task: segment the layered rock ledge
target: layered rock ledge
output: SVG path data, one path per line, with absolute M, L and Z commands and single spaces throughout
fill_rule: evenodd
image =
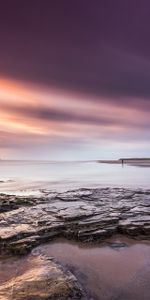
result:
M 59 265 L 51 259 L 49 259 L 43 256 L 37 257 L 33 257 L 31 256 L 28 261 L 29 267 L 25 267 L 27 268 L 21 274 L 17 274 L 5 282 L 0 285 L 0 299 L 5 300 L 38 300 L 57 300 L 55 299 L 63 300 L 70 299 L 79 300 L 85 300 L 87 299 L 80 285 L 74 275 L 69 272 L 65 270 Z
M 49 192 L 43 192 L 43 196 L 39 197 L 20 197 L 12 195 L 0 194 L 0 250 L 5 252 L 8 251 L 15 254 L 25 254 L 35 246 L 53 239 L 60 236 L 65 238 L 79 240 L 85 242 L 102 241 L 116 234 L 122 234 L 127 235 L 133 238 L 150 239 L 150 190 L 146 190 L 138 189 L 136 190 L 120 188 L 103 188 L 99 189 L 80 189 L 63 193 Z

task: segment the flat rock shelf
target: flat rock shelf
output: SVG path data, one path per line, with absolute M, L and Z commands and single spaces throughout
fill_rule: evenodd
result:
M 49 242 L 59 237 L 84 243 L 91 243 L 91 244 L 103 242 L 112 237 L 118 235 L 127 236 L 133 239 L 144 240 L 150 240 L 150 190 L 117 188 L 80 189 L 61 193 L 46 191 L 39 197 L 33 196 L 28 197 L 0 194 L 0 249 L 2 257 L 6 256 L 26 255 L 36 246 Z M 13 299 L 27 300 L 32 299 L 87 299 L 81 287 L 74 276 L 63 268 L 52 259 L 40 256 L 32 258 L 28 269 L 16 276 L 15 285 L 12 277 L 0 284 L 0 299 L 11 299 L 13 290 Z M 114 244 L 113 247 L 119 246 Z

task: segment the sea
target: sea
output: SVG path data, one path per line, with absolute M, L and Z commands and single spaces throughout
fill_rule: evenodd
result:
M 100 163 L 97 161 L 71 161 L 67 162 L 63 161 L 30 161 L 0 160 L 0 193 L 16 194 L 21 195 L 39 195 L 44 192 L 49 191 L 56 191 L 60 192 L 82 188 L 91 188 L 114 187 L 136 188 L 148 189 L 150 186 L 150 167 L 122 164 Z

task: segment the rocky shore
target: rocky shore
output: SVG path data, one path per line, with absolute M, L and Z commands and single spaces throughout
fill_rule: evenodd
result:
M 67 270 L 64 270 L 59 264 L 48 258 L 43 256 L 38 257 L 29 257 L 29 267 L 20 274 L 14 274 L 14 276 L 5 282 L 0 285 L 0 299 L 3 300 L 36 300 L 50 299 L 53 300 L 57 299 L 62 300 L 72 300 L 70 299 L 79 300 L 85 300 L 87 299 L 83 290 L 75 277 L 72 273 Z M 14 273 L 17 273 L 16 270 L 14 270 Z
M 100 189 L 81 189 L 62 193 L 50 192 L 43 192 L 43 197 L 20 197 L 13 195 L 0 194 L 0 246 L 1 254 L 24 255 L 31 251 L 33 247 L 52 240 L 58 237 L 63 237 L 84 242 L 100 242 L 119 233 L 137 239 L 150 239 L 150 190 L 136 189 L 136 190 L 120 188 L 104 188 Z M 71 273 L 67 274 L 53 260 L 41 257 L 31 263 L 31 268 L 23 274 L 17 276 L 14 282 L 10 280 L 6 283 L 3 283 L 0 288 L 0 296 L 3 295 L 3 299 L 11 299 L 10 292 L 15 283 L 15 288 L 13 288 L 13 299 L 72 299 L 85 299 L 84 293 Z

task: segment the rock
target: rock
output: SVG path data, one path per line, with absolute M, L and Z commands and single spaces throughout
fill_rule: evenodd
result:
M 115 250 L 119 250 L 125 248 L 129 247 L 128 246 L 128 244 L 119 242 L 107 242 L 106 245 L 107 245 L 111 248 Z
M 30 258 L 30 267 L 22 273 L 3 283 L 0 287 L 0 299 L 7 300 L 46 300 L 50 299 L 53 300 L 59 299 L 57 300 L 67 300 L 71 299 L 78 300 L 86 300 L 86 297 L 81 287 L 74 276 L 69 272 L 63 270 L 60 266 L 50 259 L 41 256 L 39 257 L 34 257 Z
M 150 239 L 150 190 L 136 190 L 120 188 L 103 188 L 101 189 L 80 189 L 63 193 L 53 193 L 46 191 L 43 197 L 18 197 L 1 194 L 0 197 L 0 249 L 18 254 L 24 254 L 28 252 L 35 246 L 41 243 L 49 241 L 59 236 L 91 243 L 93 241 L 100 242 L 116 234 L 122 234 L 135 238 Z

